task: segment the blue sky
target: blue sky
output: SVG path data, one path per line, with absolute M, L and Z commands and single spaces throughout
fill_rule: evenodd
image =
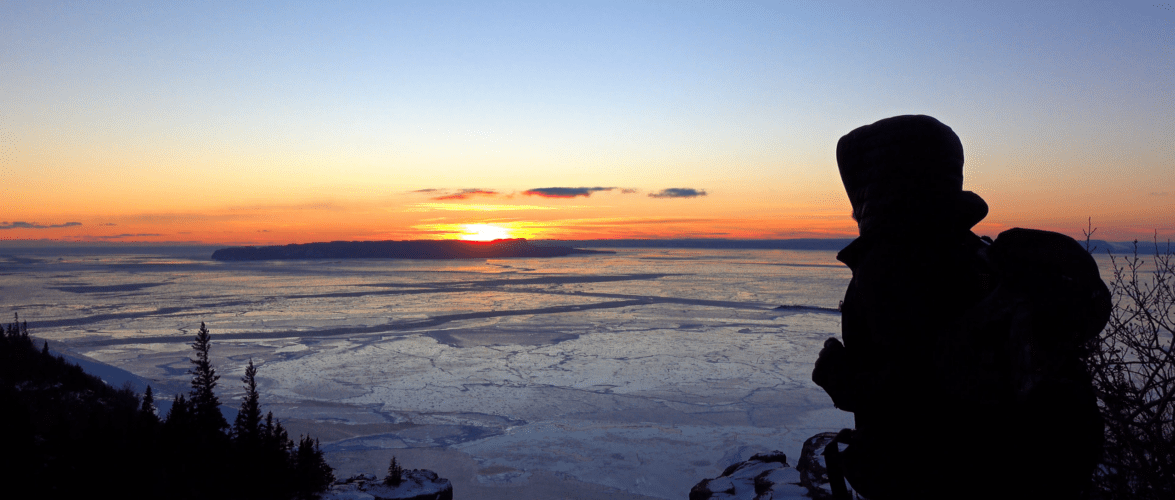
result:
M 286 224 L 286 235 L 330 230 L 282 220 L 303 218 L 288 207 L 330 206 L 351 216 L 316 212 L 308 219 L 365 221 L 343 231 L 354 238 L 412 234 L 423 216 L 400 214 L 403 223 L 392 228 L 371 214 L 415 207 L 412 191 L 423 189 L 490 189 L 506 194 L 547 187 L 615 186 L 651 193 L 672 187 L 706 190 L 705 198 L 659 202 L 646 196 L 595 195 L 575 209 L 514 214 L 520 225 L 531 215 L 549 223 L 636 216 L 712 218 L 683 226 L 685 232 L 771 237 L 802 233 L 805 222 L 848 213 L 832 156 L 837 138 L 855 127 L 897 114 L 930 113 L 959 132 L 967 152 L 967 184 L 992 204 L 991 229 L 1015 225 L 1064 229 L 1091 216 L 1124 235 L 1167 229 L 1175 198 L 1172 139 L 1173 21 L 1171 5 L 1142 2 L 804 2 L 213 2 L 196 4 L 7 2 L 0 9 L 0 65 L 10 69 L 0 81 L 0 174 L 19 189 L 4 208 L 13 220 L 51 225 L 81 221 L 54 233 L 23 228 L 17 238 L 98 236 L 105 222 L 111 232 L 225 239 Z M 230 220 L 240 229 L 232 236 L 207 233 L 210 220 Z M 850 220 L 815 231 L 852 231 Z M 633 225 L 633 234 L 673 235 Z

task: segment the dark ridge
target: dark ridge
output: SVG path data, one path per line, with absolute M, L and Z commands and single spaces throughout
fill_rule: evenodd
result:
M 677 248 L 710 249 L 821 250 L 841 250 L 851 242 L 854 238 L 801 238 L 799 239 L 753 240 L 737 239 L 623 239 L 575 240 L 546 240 L 536 241 L 536 245 L 564 245 L 578 247 L 603 248 Z
M 343 241 L 256 247 L 231 247 L 214 251 L 211 258 L 220 261 L 318 259 L 361 258 L 407 259 L 464 259 L 557 257 L 575 254 L 613 253 L 604 251 L 586 250 L 554 245 L 534 245 L 524 239 L 502 239 L 487 242 L 448 240 L 374 241 Z

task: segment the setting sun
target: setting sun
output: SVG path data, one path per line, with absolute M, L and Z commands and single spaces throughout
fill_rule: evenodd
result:
M 490 241 L 500 239 L 507 239 L 511 237 L 510 231 L 505 228 L 488 224 L 463 224 L 462 227 L 465 233 L 460 236 L 460 240 L 473 241 Z

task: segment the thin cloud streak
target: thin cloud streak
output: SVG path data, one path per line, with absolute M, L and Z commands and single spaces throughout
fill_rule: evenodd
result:
M 717 221 L 717 219 L 702 218 L 692 218 L 682 217 L 678 218 L 670 217 L 618 217 L 612 218 L 581 219 L 562 221 L 551 221 L 558 223 L 568 223 L 581 226 L 602 227 L 640 225 L 651 224 L 655 225 L 670 224 L 711 223 Z
M 157 237 L 164 236 L 163 234 L 151 233 L 139 233 L 135 234 L 126 233 L 117 235 L 95 236 L 88 236 L 85 238 L 104 240 L 125 238 L 132 237 Z
M 348 207 L 334 202 L 326 201 L 314 201 L 312 202 L 285 204 L 265 204 L 232 206 L 210 210 L 212 212 L 228 212 L 232 213 L 249 212 L 301 211 L 302 210 L 327 210 L 334 211 L 343 210 Z
M 462 200 L 478 196 L 486 196 L 491 197 L 500 195 L 498 191 L 483 189 L 462 189 L 456 193 L 443 195 L 431 198 L 435 200 Z
M 35 222 L 30 223 L 30 222 L 17 221 L 9 222 L 5 221 L 0 223 L 0 229 L 40 229 L 59 228 L 81 226 L 81 222 L 68 222 L 61 224 L 42 225 Z
M 511 205 L 489 204 L 468 204 L 446 203 L 417 203 L 404 210 L 406 212 L 424 212 L 437 210 L 446 211 L 499 211 L 522 210 L 558 210 L 572 207 L 551 207 L 531 205 Z

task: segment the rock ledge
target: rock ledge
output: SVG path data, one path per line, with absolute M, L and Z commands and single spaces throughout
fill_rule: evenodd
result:
M 360 474 L 335 483 L 320 499 L 325 500 L 453 500 L 453 489 L 449 480 L 438 476 L 435 472 L 423 468 L 403 471 L 403 480 L 400 485 L 393 487 L 384 484 L 383 479 L 370 474 Z
M 703 480 L 692 488 L 689 495 L 689 500 L 731 499 L 766 500 L 802 499 L 807 498 L 808 489 L 800 485 L 801 473 L 788 465 L 786 455 L 778 450 L 773 452 L 755 455 L 749 460 L 731 465 L 717 478 Z

